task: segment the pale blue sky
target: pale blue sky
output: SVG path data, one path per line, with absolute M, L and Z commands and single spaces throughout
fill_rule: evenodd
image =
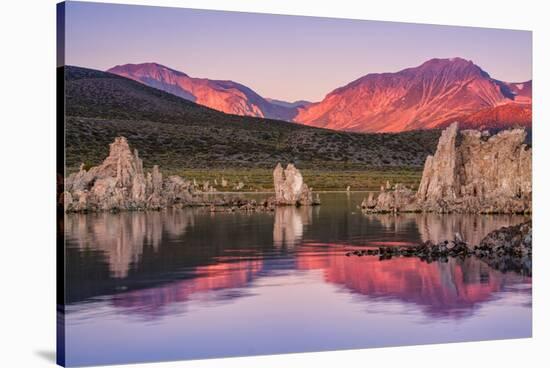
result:
M 532 33 L 527 31 L 428 25 L 417 24 L 261 14 L 77 2 L 68 2 L 66 12 L 66 64 L 105 70 L 118 64 L 154 61 L 184 72 L 194 77 L 234 80 L 250 87 L 263 96 L 291 101 L 301 99 L 317 101 L 332 90 L 368 73 L 377 72 L 391 72 L 418 65 L 431 58 L 460 57 L 471 60 L 497 79 L 512 82 L 521 82 L 532 78 Z

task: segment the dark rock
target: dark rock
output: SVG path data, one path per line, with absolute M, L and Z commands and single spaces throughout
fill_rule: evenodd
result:
M 417 257 L 428 263 L 435 261 L 448 262 L 449 257 L 463 259 L 474 256 L 482 260 L 491 266 L 503 272 L 510 271 L 531 275 L 532 261 L 532 226 L 530 221 L 519 225 L 504 227 L 490 233 L 477 245 L 472 248 L 459 236 L 455 236 L 455 240 L 451 241 L 446 240 L 437 244 L 427 241 L 416 246 L 398 247 L 378 247 L 378 249 L 358 250 L 346 253 L 347 256 L 355 255 L 359 256 L 368 255 L 378 255 L 380 260 L 387 260 L 396 257 Z

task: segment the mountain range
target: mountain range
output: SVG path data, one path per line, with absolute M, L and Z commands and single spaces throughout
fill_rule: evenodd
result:
M 451 59 L 432 59 L 415 68 L 410 68 L 394 73 L 369 74 L 331 92 L 321 101 L 299 111 L 295 121 L 308 125 L 333 129 L 367 132 L 395 132 L 407 130 L 441 128 L 456 120 L 462 123 L 467 121 L 469 127 L 484 127 L 489 123 L 503 128 L 516 124 L 527 125 L 525 107 L 531 105 L 531 81 L 520 83 L 509 83 L 496 80 L 471 61 L 459 58 Z M 499 118 L 497 121 L 484 119 L 484 117 Z M 508 112 L 500 120 L 503 111 Z
M 299 107 L 304 104 L 289 103 L 281 101 L 265 99 L 248 87 L 233 81 L 208 79 L 204 78 L 194 78 L 184 73 L 156 63 L 143 63 L 141 64 L 132 64 L 118 65 L 106 71 L 110 73 L 117 74 L 197 103 L 226 113 L 247 116 L 259 117 L 290 121 L 296 116 Z
M 329 93 L 322 101 L 314 103 L 306 101 L 287 102 L 263 97 L 250 88 L 235 82 L 196 78 L 156 63 L 128 64 L 113 67 L 107 71 L 142 83 L 225 113 L 290 121 L 316 127 L 355 132 L 397 132 L 422 129 L 442 128 L 457 120 L 463 127 L 500 129 L 515 126 L 531 127 L 531 104 L 532 82 L 511 83 L 497 80 L 471 61 L 460 58 L 446 59 L 431 59 L 417 67 L 409 68 L 393 73 L 374 73 L 366 75 Z
M 177 172 L 183 168 L 268 168 L 272 170 L 278 162 L 293 162 L 303 169 L 346 170 L 369 167 L 422 167 L 427 154 L 433 154 L 440 134 L 438 130 L 413 131 L 400 133 L 370 134 L 337 131 L 319 128 L 278 120 L 224 113 L 201 105 L 128 78 L 96 70 L 71 66 L 58 68 L 60 79 L 64 81 L 64 110 L 65 154 L 66 166 L 74 172 L 82 162 L 87 166 L 98 165 L 108 154 L 109 144 L 118 136 L 125 136 L 138 151 L 146 166 L 157 164 L 168 172 Z

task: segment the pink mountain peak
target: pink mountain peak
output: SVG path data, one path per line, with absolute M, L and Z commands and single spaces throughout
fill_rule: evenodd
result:
M 284 120 L 290 120 L 297 114 L 297 107 L 271 102 L 265 99 L 248 87 L 230 80 L 215 80 L 204 78 L 195 78 L 176 70 L 154 62 L 118 65 L 108 70 L 108 72 L 129 78 L 152 87 L 168 92 L 183 98 L 229 114 L 262 117 Z
M 475 112 L 513 102 L 524 104 L 531 104 L 531 94 L 529 85 L 522 86 L 494 80 L 490 75 L 471 61 L 456 57 L 445 59 L 431 59 L 416 67 L 409 68 L 393 73 L 384 73 L 368 74 L 352 82 L 329 93 L 322 101 L 300 109 L 295 121 L 308 125 L 333 129 L 366 132 L 396 132 L 408 130 L 437 128 L 455 119 L 463 118 Z M 508 111 L 521 111 L 522 125 L 526 124 L 524 110 L 510 108 Z M 503 127 L 515 118 L 506 113 L 507 121 L 503 123 Z M 477 116 L 501 116 L 502 114 L 492 114 L 488 113 Z M 491 125 L 499 125 L 498 121 L 492 121 Z

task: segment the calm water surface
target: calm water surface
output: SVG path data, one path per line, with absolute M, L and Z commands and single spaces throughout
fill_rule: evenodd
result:
M 204 209 L 169 210 L 161 212 L 79 215 L 67 215 L 65 221 L 67 282 L 66 333 L 66 361 L 68 365 L 88 365 L 313 351 L 524 337 L 531 336 L 531 278 L 513 273 L 499 273 L 475 258 L 428 264 L 415 258 L 402 258 L 380 261 L 375 257 L 346 257 L 344 251 L 364 246 L 413 244 L 429 239 L 434 241 L 450 239 L 457 230 L 471 243 L 476 243 L 489 231 L 526 220 L 519 216 L 429 215 L 364 215 L 357 208 L 364 193 L 321 194 L 322 206 L 311 208 L 280 208 L 274 213 L 211 213 Z

